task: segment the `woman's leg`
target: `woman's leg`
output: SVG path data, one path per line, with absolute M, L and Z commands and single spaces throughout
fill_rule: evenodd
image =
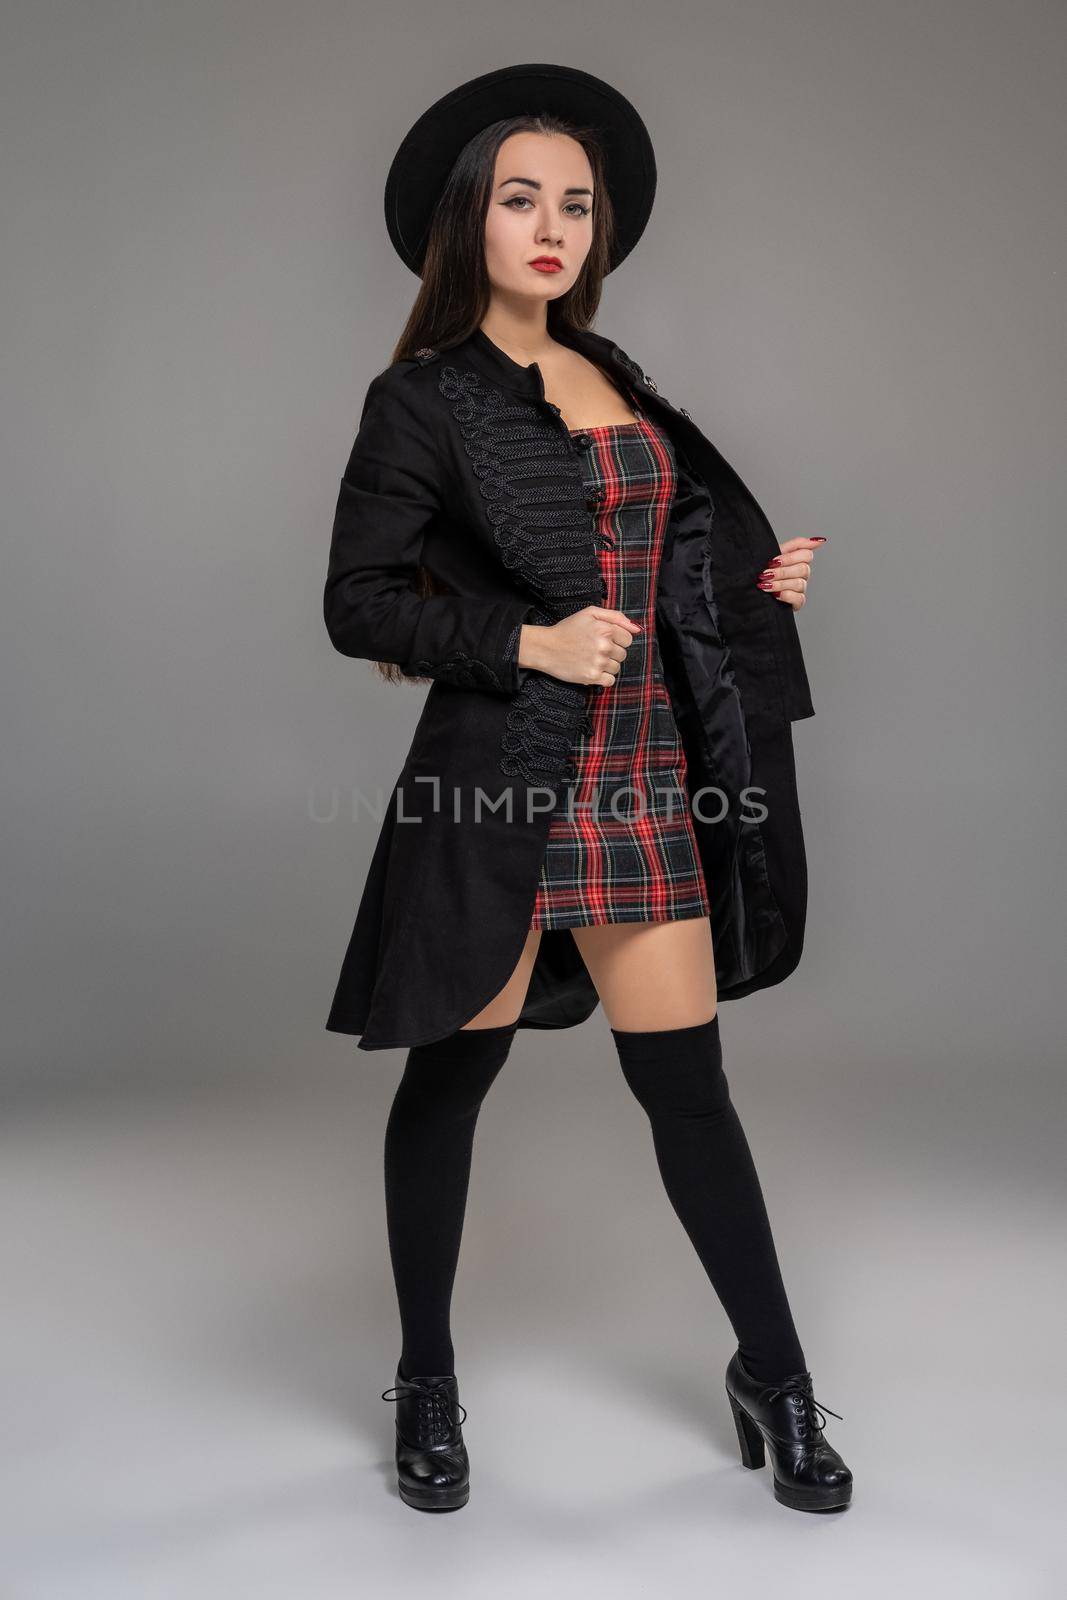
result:
M 626 1082 L 649 1116 L 658 1165 L 667 1193 L 732 1324 L 744 1365 L 755 1377 L 770 1382 L 804 1370 L 806 1364 L 785 1291 L 765 1203 L 747 1139 L 732 1101 L 722 1064 L 709 923 L 703 918 L 663 924 L 622 924 L 575 930 L 575 937 L 604 1005 Z
M 443 1040 L 411 1048 L 387 1119 L 384 1163 L 388 1238 L 402 1330 L 401 1376 L 453 1374 L 454 1353 L 450 1332 L 450 1307 L 463 1227 L 476 1123 L 481 1104 L 510 1050 L 541 934 L 533 931 L 507 988 L 463 1027 Z

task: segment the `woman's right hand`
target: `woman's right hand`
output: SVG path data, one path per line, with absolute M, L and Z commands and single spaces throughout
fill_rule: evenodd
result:
M 621 668 L 634 634 L 641 631 L 640 625 L 616 610 L 590 605 L 549 626 L 524 624 L 521 630 L 518 663 L 520 667 L 540 670 L 562 681 L 586 685 L 612 686 Z

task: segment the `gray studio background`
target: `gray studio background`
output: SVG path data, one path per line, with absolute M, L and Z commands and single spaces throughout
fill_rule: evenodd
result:
M 639 1593 L 689 1582 L 788 1584 L 791 1594 L 1051 1595 L 1051 1522 L 1062 1409 L 1062 791 L 1065 10 L 1039 0 L 747 0 L 660 4 L 422 5 L 6 1 L 0 67 L 3 252 L 3 678 L 5 1485 L 0 1502 L 0 1592 L 9 1597 L 345 1596 Z M 858 1486 L 843 1518 L 802 1517 L 773 1502 L 769 1476 L 741 1470 L 722 1384 L 731 1331 L 661 1190 L 645 1118 L 621 1080 L 603 1012 L 565 1034 L 521 1033 L 479 1125 L 453 1321 L 474 1493 L 461 1516 L 420 1519 L 395 1498 L 389 1387 L 400 1336 L 385 1243 L 380 1143 L 403 1052 L 367 1053 L 323 1027 L 377 827 L 344 801 L 394 781 L 426 691 L 391 687 L 329 645 L 320 603 L 334 503 L 367 383 L 386 363 L 417 287 L 388 244 L 380 199 L 390 156 L 420 110 L 463 78 L 520 60 L 559 60 L 606 76 L 636 100 L 656 140 L 661 186 L 646 237 L 608 285 L 599 321 L 708 432 L 758 495 L 779 535 L 827 533 L 800 625 L 817 713 L 794 729 L 811 880 L 807 952 L 785 985 L 722 1009 L 725 1066 L 758 1163 L 814 1385 Z

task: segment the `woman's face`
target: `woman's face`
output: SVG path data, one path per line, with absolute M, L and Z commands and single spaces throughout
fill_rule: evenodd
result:
M 593 174 L 582 144 L 569 136 L 519 132 L 507 138 L 498 152 L 485 229 L 486 266 L 495 292 L 542 302 L 561 296 L 575 283 L 592 243 Z M 559 270 L 548 270 L 531 264 L 543 257 L 553 257 L 561 263 Z

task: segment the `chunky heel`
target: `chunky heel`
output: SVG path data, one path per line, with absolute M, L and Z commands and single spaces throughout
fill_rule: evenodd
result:
M 811 1374 L 807 1370 L 791 1374 L 774 1383 L 764 1382 L 746 1370 L 738 1351 L 731 1359 L 726 1371 L 726 1391 L 731 1405 L 744 1467 L 762 1467 L 769 1452 L 775 1500 L 790 1508 L 805 1511 L 839 1510 L 850 1504 L 853 1487 L 852 1472 L 824 1436 L 825 1411 L 839 1415 L 815 1401 Z
M 727 1388 L 727 1393 L 736 1428 L 742 1463 L 746 1468 L 755 1469 L 765 1466 L 765 1442 L 762 1434 Z

